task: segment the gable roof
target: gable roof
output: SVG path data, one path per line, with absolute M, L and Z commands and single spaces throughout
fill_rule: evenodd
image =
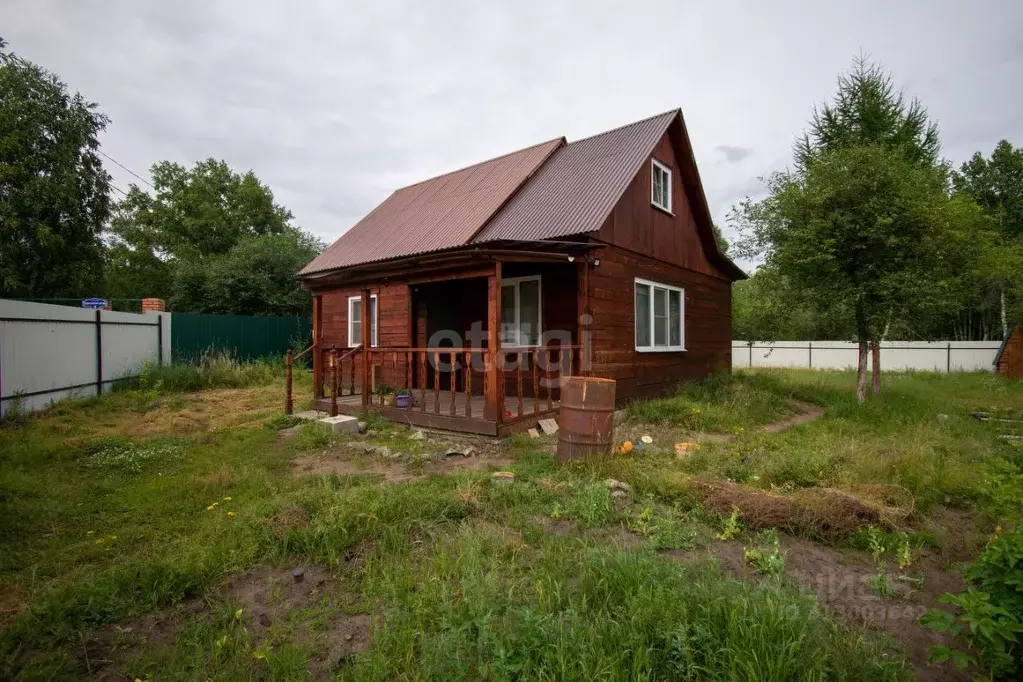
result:
M 566 140 L 562 137 L 455 171 L 397 190 L 299 272 L 300 276 L 318 272 L 466 245 L 486 223 Z
M 649 156 L 678 112 L 674 110 L 582 140 L 573 142 L 558 151 L 473 241 L 477 243 L 498 240 L 541 240 L 597 231 Z
M 682 181 L 708 259 L 733 280 L 746 278 L 746 274 L 718 249 L 707 204 L 681 111 L 676 109 L 566 145 L 563 137 L 398 190 L 301 271 L 299 276 L 395 258 L 496 241 L 539 241 L 598 231 L 662 137 L 668 132 L 675 147 Z

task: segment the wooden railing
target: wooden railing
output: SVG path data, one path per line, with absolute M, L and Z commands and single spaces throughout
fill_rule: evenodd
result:
M 554 409 L 563 377 L 584 374 L 586 370 L 583 347 L 576 344 L 503 348 L 498 353 L 496 363 L 489 349 L 400 347 L 368 348 L 324 348 L 317 351 L 322 353 L 323 376 L 313 380 L 326 382 L 331 415 L 337 415 L 338 396 L 362 394 L 361 407 L 390 407 L 379 387 L 389 383 L 396 391 L 406 390 L 410 396 L 408 410 L 504 422 L 506 408 L 514 418 L 524 417 L 526 401 L 532 401 L 532 413 Z M 484 396 L 486 406 L 481 414 L 473 403 L 473 396 Z M 374 365 L 380 367 L 378 391 L 372 392 Z M 290 367 L 289 363 L 288 404 L 290 409 Z M 505 402 L 514 397 L 514 407 L 509 408 Z M 465 406 L 460 415 L 459 405 Z

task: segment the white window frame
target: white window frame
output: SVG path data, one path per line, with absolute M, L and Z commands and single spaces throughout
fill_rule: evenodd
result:
M 348 297 L 347 320 L 348 342 L 348 346 L 354 348 L 362 343 L 361 338 L 355 339 L 353 332 L 352 303 L 357 301 L 361 303 L 361 295 Z M 376 325 L 371 325 L 371 347 L 377 347 L 378 343 L 379 311 L 377 298 L 377 294 L 371 294 L 371 310 L 372 319 L 376 321 Z
M 672 172 L 670 167 L 660 162 L 655 159 L 651 158 L 651 205 L 672 215 L 672 206 L 673 200 L 672 193 Z M 667 197 L 667 204 L 663 205 L 659 202 L 655 193 L 656 189 L 656 178 L 658 169 L 666 174 L 667 188 L 666 199 Z
M 681 352 L 686 351 L 685 344 L 685 293 L 684 288 L 635 277 L 633 295 L 634 321 L 634 331 L 633 336 L 634 344 L 636 352 Z M 678 292 L 680 301 L 679 332 L 680 345 L 675 346 L 669 345 L 654 345 L 655 334 L 654 329 L 654 288 L 659 288 L 669 292 Z M 649 304 L 650 308 L 648 312 L 650 346 L 639 346 L 636 342 L 635 326 L 638 322 L 638 316 L 636 312 L 636 285 L 644 285 L 650 287 Z M 665 301 L 668 308 L 667 312 L 670 325 L 670 293 L 666 293 Z M 667 338 L 670 343 L 670 327 L 667 331 Z
M 540 275 L 534 275 L 501 279 L 501 296 L 505 286 L 514 286 L 515 294 L 515 329 L 519 330 L 520 316 L 520 283 L 528 281 L 536 281 L 538 299 L 537 303 L 538 315 L 538 328 L 536 336 L 539 342 L 542 338 L 543 328 L 542 279 Z M 503 338 L 503 325 L 509 321 L 504 319 L 502 310 L 501 328 L 500 332 L 502 348 L 527 348 L 533 346 L 506 343 Z

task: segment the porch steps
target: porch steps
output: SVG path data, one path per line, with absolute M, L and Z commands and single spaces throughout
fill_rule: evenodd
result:
M 333 433 L 359 433 L 359 421 L 357 417 L 346 415 L 340 415 L 332 417 L 326 412 L 314 410 L 310 410 L 296 413 L 293 415 L 297 418 L 308 421 L 313 421 L 326 427 Z

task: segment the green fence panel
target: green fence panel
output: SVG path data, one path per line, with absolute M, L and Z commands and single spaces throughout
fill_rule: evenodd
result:
M 229 352 L 235 359 L 250 360 L 266 356 L 281 356 L 294 344 L 308 344 L 312 335 L 310 318 L 299 317 L 253 316 L 205 314 L 183 314 L 173 313 L 171 329 L 172 361 L 177 362 L 193 362 L 206 353 Z

